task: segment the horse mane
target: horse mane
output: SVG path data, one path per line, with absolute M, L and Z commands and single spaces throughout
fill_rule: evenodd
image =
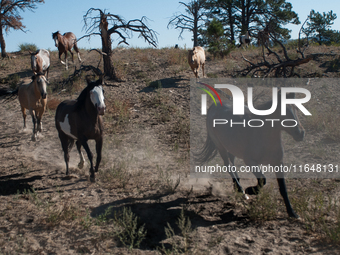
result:
M 94 83 L 90 83 L 90 85 L 89 83 L 85 89 L 83 89 L 83 90 L 78 97 L 76 101 L 77 101 L 75 105 L 75 107 L 76 111 L 77 111 L 83 108 L 84 105 L 86 100 L 87 95 L 94 87 L 95 86 Z
M 60 30 L 56 31 L 55 33 L 52 33 L 52 39 L 54 39 L 54 37 L 59 34 L 60 34 L 59 31 Z
M 83 89 L 81 93 L 79 95 L 76 101 L 77 101 L 75 105 L 75 110 L 78 111 L 82 109 L 85 104 L 86 98 L 87 98 L 87 94 L 96 86 L 98 86 L 98 81 L 94 81 L 92 82 L 88 82 L 88 83 L 87 87 Z

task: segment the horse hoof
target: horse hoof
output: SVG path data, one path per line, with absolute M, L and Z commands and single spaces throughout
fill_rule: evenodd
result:
M 93 176 L 94 177 L 90 176 L 90 182 L 94 183 L 95 181 L 95 177 Z
M 244 193 L 243 196 L 243 197 L 245 200 L 249 200 L 249 196 L 248 195 Z
M 35 142 L 36 141 L 36 137 L 34 135 L 33 137 L 32 135 L 31 140 Z
M 81 169 L 84 167 L 84 162 L 80 162 L 78 165 L 78 168 Z
M 291 212 L 289 213 L 288 213 L 290 218 L 300 219 L 298 218 L 300 218 L 295 212 Z

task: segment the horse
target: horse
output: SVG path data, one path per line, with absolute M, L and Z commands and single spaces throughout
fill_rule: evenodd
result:
M 59 58 L 62 64 L 66 65 L 66 70 L 68 70 L 67 54 L 68 50 L 71 54 L 72 58 L 72 62 L 74 63 L 73 56 L 72 48 L 76 51 L 78 58 L 78 59 L 80 63 L 82 62 L 80 56 L 79 50 L 77 46 L 77 40 L 75 35 L 71 32 L 67 32 L 62 35 L 58 31 L 54 33 L 52 33 L 52 37 L 55 42 L 55 46 L 58 48 L 59 54 Z M 65 62 L 61 60 L 61 56 L 64 52 L 65 56 Z
M 243 46 L 241 45 L 246 45 L 247 48 L 250 44 L 250 38 L 248 30 L 245 35 L 241 35 L 240 38 L 240 43 L 239 47 Z
M 213 105 L 208 110 L 206 119 L 207 133 L 207 138 L 205 144 L 200 152 L 195 155 L 196 161 L 202 164 L 214 158 L 218 151 L 224 161 L 224 165 L 228 167 L 230 163 L 234 165 L 234 161 L 235 157 L 242 159 L 247 166 L 252 167 L 257 167 L 261 164 L 268 164 L 281 167 L 283 164 L 283 149 L 281 137 L 281 131 L 285 131 L 293 137 L 297 141 L 302 141 L 304 137 L 305 132 L 298 118 L 295 105 L 286 105 L 286 115 L 283 119 L 293 119 L 298 124 L 294 127 L 285 127 L 276 123 L 264 121 L 266 119 L 273 119 L 282 121 L 281 110 L 281 94 L 279 91 L 278 96 L 278 107 L 273 113 L 267 116 L 258 116 L 250 112 L 247 106 L 244 107 L 244 115 L 233 115 L 233 108 L 230 101 L 225 102 L 222 106 L 218 104 L 217 106 Z M 248 198 L 246 194 L 254 195 L 258 194 L 260 190 L 266 183 L 266 179 L 262 172 L 253 172 L 257 179 L 257 186 L 249 187 L 244 191 L 239 182 L 240 180 L 237 173 L 230 172 L 235 188 L 242 193 Z M 283 197 L 287 212 L 290 217 L 298 218 L 290 203 L 287 192 L 284 176 L 283 172 L 277 172 L 276 176 L 281 196 Z M 264 125 L 260 127 L 254 127 L 239 125 L 230 126 L 228 125 L 217 125 L 213 128 L 213 123 L 214 119 L 231 119 L 234 123 L 247 122 L 251 119 L 263 120 Z M 268 109 L 272 106 L 272 101 L 268 101 L 256 109 Z M 289 93 L 286 97 L 291 99 L 296 97 L 294 93 Z
M 204 71 L 206 57 L 205 59 L 205 52 L 203 48 L 199 46 L 195 46 L 192 50 L 188 50 L 188 62 L 191 68 L 195 75 L 197 81 L 199 77 L 199 70 L 201 66 L 202 68 L 203 77 L 205 76 Z
M 32 72 L 33 70 L 34 74 L 41 73 L 46 73 L 46 77 L 48 80 L 48 76 L 50 64 L 50 55 L 49 51 L 44 49 L 40 49 L 35 52 L 29 52 L 31 56 L 31 62 Z
M 91 81 L 87 80 L 87 86 L 80 94 L 76 100 L 66 100 L 60 103 L 57 108 L 55 118 L 55 123 L 64 154 L 64 158 L 66 165 L 66 175 L 69 175 L 69 151 L 73 146 L 75 140 L 80 159 L 78 166 L 81 169 L 84 165 L 84 157 L 81 151 L 81 146 L 83 146 L 86 152 L 90 162 L 90 180 L 95 182 L 95 174 L 98 170 L 101 159 L 101 155 L 103 140 L 103 125 L 102 116 L 105 112 L 104 93 L 102 85 L 102 80 L 101 78 L 96 81 Z M 97 156 L 95 169 L 93 169 L 93 155 L 89 147 L 87 141 L 90 139 L 95 140 L 96 144 L 96 150 Z
M 32 141 L 36 141 L 38 131 L 41 132 L 42 130 L 42 124 L 41 122 L 42 116 L 46 108 L 47 100 L 47 90 L 46 92 L 47 85 L 47 81 L 43 73 L 38 73 L 32 77 L 32 82 L 28 84 L 21 84 L 17 90 L 11 93 L 14 94 L 18 94 L 20 104 L 24 122 L 24 130 L 26 127 L 26 109 L 28 109 L 31 116 L 32 116 L 33 128 L 33 133 L 31 139 Z

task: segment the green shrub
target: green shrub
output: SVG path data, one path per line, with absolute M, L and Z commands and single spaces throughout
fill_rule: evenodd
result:
M 17 47 L 19 47 L 19 51 L 22 52 L 32 51 L 33 52 L 38 50 L 38 48 L 35 44 L 23 43 L 25 44 L 21 44 Z

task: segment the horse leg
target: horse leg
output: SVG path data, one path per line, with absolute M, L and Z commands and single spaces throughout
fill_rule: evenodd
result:
M 253 173 L 256 177 L 258 182 L 257 186 L 249 187 L 245 190 L 246 194 L 253 195 L 257 195 L 260 191 L 260 190 L 266 183 L 266 179 L 262 172 L 253 172 Z
M 61 61 L 61 63 L 65 65 L 66 66 L 66 70 L 68 70 L 67 55 L 67 51 L 64 52 L 65 58 L 65 62 L 61 60 L 61 55 L 59 52 L 59 57 Z
M 26 115 L 27 117 L 26 113 L 26 109 L 22 106 L 21 105 L 22 116 L 23 114 L 24 127 L 23 127 L 25 130 L 26 126 Z
M 81 144 L 78 140 L 76 143 L 76 144 L 80 159 L 80 161 L 78 165 L 78 168 L 81 169 L 83 168 L 85 160 L 82 152 L 81 151 Z
M 286 186 L 283 172 L 277 172 L 276 175 L 277 181 L 278 183 L 281 196 L 283 197 L 287 212 L 289 216 L 289 217 L 298 218 L 300 217 L 295 213 L 295 212 L 292 207 L 289 200 Z M 283 165 L 282 163 L 281 165 Z
M 203 79 L 205 76 L 204 69 L 204 65 L 205 65 L 203 62 L 202 67 Z
M 42 132 L 42 123 L 41 121 L 43 113 L 43 110 L 40 109 L 37 113 L 37 132 Z
M 266 179 L 261 170 L 259 169 L 258 164 L 258 163 L 253 160 L 249 159 L 244 159 L 245 164 L 248 166 L 256 166 L 257 168 L 255 172 L 253 170 L 253 174 L 256 176 L 258 183 L 257 185 L 252 187 L 248 187 L 246 190 L 246 194 L 253 195 L 257 195 L 262 187 L 266 184 Z
M 234 184 L 234 188 L 236 191 L 236 188 L 238 192 L 242 192 L 242 193 L 244 192 L 242 187 L 241 186 L 239 182 L 240 182 L 240 179 L 236 171 L 232 177 L 234 176 L 233 180 Z M 230 162 L 234 167 L 235 163 L 234 165 L 235 156 L 232 154 L 228 152 L 228 157 Z
M 66 70 L 68 70 L 68 64 L 67 55 L 67 51 L 65 51 L 65 60 Z
M 95 172 L 98 172 L 99 165 L 101 161 L 101 157 L 102 149 L 103 139 L 101 138 L 97 140 L 96 143 L 96 149 L 97 157 L 96 161 Z
M 36 135 L 37 131 L 36 126 L 37 121 L 36 114 L 34 110 L 30 110 L 30 113 L 32 117 L 33 127 L 33 133 L 31 139 L 32 141 L 36 141 Z
M 82 61 L 80 57 L 79 48 L 78 49 L 76 42 L 73 47 L 77 54 L 78 59 L 81 64 Z
M 61 60 L 61 57 L 63 53 L 62 51 L 59 51 L 59 59 L 64 66 L 65 64 L 65 62 Z
M 249 199 L 249 198 L 245 193 L 242 187 L 239 182 L 240 179 L 239 178 L 236 172 L 230 171 L 228 171 L 230 175 L 231 176 L 233 181 L 235 191 L 237 189 L 238 192 L 242 193 L 245 199 Z M 230 165 L 229 159 L 234 165 L 234 160 L 235 156 L 224 150 L 221 151 L 219 150 L 221 156 L 224 162 L 225 167 Z M 230 157 L 232 158 L 229 158 Z
M 42 126 L 41 117 L 37 117 L 37 132 L 42 132 Z
M 71 54 L 72 59 L 72 63 L 74 63 L 74 55 L 72 51 L 72 49 L 69 50 L 69 51 Z
M 95 181 L 95 176 L 93 166 L 93 155 L 87 143 L 87 141 L 84 137 L 81 141 L 81 144 L 84 148 L 86 152 L 90 162 L 90 181 L 93 182 Z
M 69 150 L 70 138 L 61 131 L 59 131 L 59 138 L 61 142 L 63 151 L 64 153 L 64 158 L 66 166 L 66 175 L 69 175 Z

